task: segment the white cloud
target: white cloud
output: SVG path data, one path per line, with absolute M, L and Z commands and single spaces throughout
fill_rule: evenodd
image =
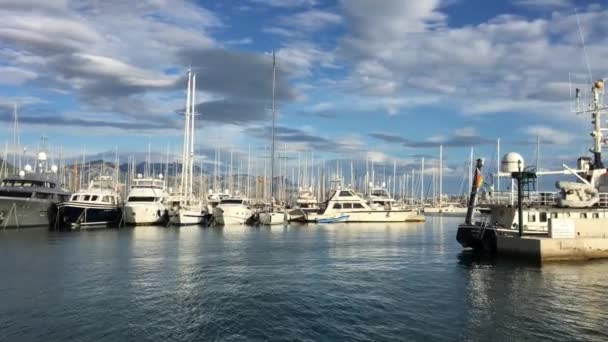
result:
M 576 139 L 575 135 L 565 131 L 560 130 L 547 126 L 537 125 L 526 128 L 525 132 L 529 137 L 534 138 L 538 138 L 546 143 L 553 144 L 562 145 L 572 143 Z
M 20 68 L 8 66 L 6 67 L 0 66 L 0 84 L 13 85 L 20 85 L 32 79 L 36 78 L 37 74 L 34 72 Z
M 317 4 L 317 0 L 251 0 L 252 2 L 257 4 L 264 5 L 272 7 L 287 8 L 291 8 L 309 6 L 313 6 Z
M 513 3 L 519 6 L 536 9 L 541 9 L 545 10 L 550 9 L 574 8 L 575 6 L 573 0 L 513 0 Z
M 284 26 L 289 27 L 308 32 L 314 32 L 322 30 L 328 27 L 342 23 L 342 17 L 334 13 L 314 9 L 295 14 L 290 16 L 280 18 L 278 23 Z
M 399 98 L 407 94 L 432 94 L 458 112 L 473 114 L 491 114 L 507 112 L 520 112 L 558 116 L 562 118 L 571 118 L 568 79 L 571 74 L 574 85 L 585 84 L 588 74 L 584 63 L 576 19 L 573 12 L 555 12 L 543 19 L 531 19 L 510 15 L 501 15 L 479 24 L 456 27 L 448 26 L 441 2 L 432 0 L 412 2 L 396 1 L 384 1 L 381 7 L 371 1 L 342 1 L 347 32 L 340 42 L 337 58 L 349 61 L 352 69 L 346 80 L 348 86 L 374 102 L 379 98 Z M 594 77 L 608 74 L 603 61 L 608 58 L 608 48 L 605 38 L 608 34 L 608 10 L 589 8 L 579 12 Z M 386 107 L 391 114 L 396 108 Z

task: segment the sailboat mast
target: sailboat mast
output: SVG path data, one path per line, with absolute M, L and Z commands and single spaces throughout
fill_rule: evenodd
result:
M 193 74 L 192 78 L 191 99 L 190 103 L 191 107 L 190 112 L 190 132 L 189 136 L 190 140 L 189 159 L 189 165 L 188 173 L 189 171 L 188 184 L 188 194 L 190 197 L 193 193 L 194 166 L 194 146 L 195 124 L 195 105 L 196 83 L 196 74 Z
M 439 208 L 442 208 L 442 201 L 443 181 L 443 147 L 444 146 L 440 145 L 439 154 Z
M 271 132 L 272 136 L 271 153 L 271 170 L 270 187 L 271 207 L 273 206 L 274 192 L 274 170 L 275 136 L 275 121 L 276 117 L 275 106 L 275 97 L 276 75 L 276 61 L 275 52 L 273 49 L 272 59 L 273 57 L 272 63 L 273 61 L 272 68 L 273 66 L 272 73 L 272 125 Z
M 185 115 L 184 137 L 183 152 L 182 165 L 182 169 L 180 187 L 180 194 L 186 195 L 187 189 L 187 178 L 189 147 L 190 118 L 190 103 L 191 81 L 191 72 L 189 69 L 188 73 L 187 92 L 187 99 Z

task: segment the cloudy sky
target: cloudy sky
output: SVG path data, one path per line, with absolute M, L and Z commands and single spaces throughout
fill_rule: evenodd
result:
M 536 138 L 540 138 L 545 163 L 569 161 L 589 148 L 590 119 L 571 113 L 570 88 L 588 89 L 588 80 L 607 76 L 608 54 L 608 4 L 602 1 L 546 0 L 376 0 L 267 0 L 213 1 L 161 0 L 122 1 L 0 0 L 0 114 L 2 138 L 12 141 L 12 103 L 18 103 L 23 144 L 35 146 L 41 133 L 48 135 L 50 144 L 63 147 L 68 154 L 79 154 L 85 144 L 89 152 L 146 150 L 149 140 L 157 150 L 180 150 L 185 88 L 185 73 L 189 66 L 197 73 L 199 122 L 198 143 L 203 148 L 228 147 L 244 150 L 268 144 L 271 96 L 271 50 L 276 49 L 279 69 L 277 82 L 278 140 L 292 150 L 313 151 L 327 159 L 371 156 L 376 159 L 396 159 L 401 163 L 415 163 L 420 156 L 436 157 L 439 144 L 444 144 L 446 159 L 455 165 L 465 160 L 474 145 L 478 154 L 492 159 L 496 138 L 501 138 L 503 150 L 518 150 L 528 158 L 534 158 Z

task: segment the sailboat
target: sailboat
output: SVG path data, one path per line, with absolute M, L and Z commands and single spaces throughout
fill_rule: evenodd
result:
M 276 207 L 274 193 L 274 180 L 275 158 L 275 121 L 276 117 L 275 102 L 276 67 L 276 60 L 274 50 L 273 53 L 272 91 L 272 126 L 271 165 L 271 178 L 270 182 L 271 192 L 270 190 L 271 198 L 270 208 L 259 213 L 259 223 L 263 225 L 282 225 L 286 223 L 285 215 L 285 211 Z
M 439 183 L 438 181 L 439 192 L 437 200 L 433 202 L 433 206 L 424 207 L 424 213 L 432 215 L 453 216 L 465 216 L 467 212 L 467 208 L 459 203 L 454 201 L 444 201 L 443 186 L 443 147 L 444 146 L 440 145 L 439 150 Z M 469 168 L 472 168 L 472 160 L 471 158 Z
M 178 192 L 170 196 L 168 200 L 169 208 L 169 224 L 181 226 L 186 225 L 196 225 L 201 224 L 205 214 L 205 208 L 200 199 L 193 194 L 193 178 L 194 174 L 193 170 L 194 152 L 195 111 L 196 76 L 189 69 L 188 76 L 185 118 L 182 169 L 181 179 Z

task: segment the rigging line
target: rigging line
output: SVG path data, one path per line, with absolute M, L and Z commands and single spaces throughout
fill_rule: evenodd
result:
M 589 75 L 590 80 L 589 78 L 590 83 L 593 82 L 593 79 L 587 53 L 583 34 L 578 13 L 576 9 L 576 7 L 574 10 L 577 21 L 578 29 L 579 29 L 579 33 L 582 44 L 583 49 L 584 59 Z

